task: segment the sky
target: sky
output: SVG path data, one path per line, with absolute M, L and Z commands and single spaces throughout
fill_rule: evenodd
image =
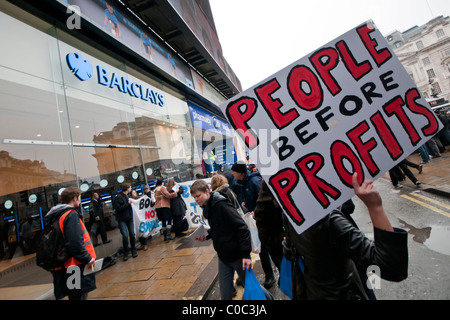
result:
M 317 0 L 313 1 L 299 0 L 210 0 L 215 23 L 224 56 L 241 82 L 244 91 L 329 42 L 371 18 L 384 36 L 395 30 L 405 31 L 416 25 L 420 26 L 437 16 L 450 16 L 450 0 L 340 0 Z

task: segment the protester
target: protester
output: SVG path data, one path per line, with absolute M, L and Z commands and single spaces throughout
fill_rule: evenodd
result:
M 130 249 L 128 245 L 128 236 L 130 240 L 129 242 L 131 247 L 132 258 L 136 258 L 137 256 L 136 243 L 132 209 L 131 204 L 132 201 L 128 198 L 128 194 L 130 193 L 132 189 L 130 183 L 123 183 L 121 187 L 123 191 L 118 193 L 115 199 L 115 208 L 116 220 L 118 221 L 120 230 L 122 236 L 123 252 L 123 261 L 128 261 Z
M 417 169 L 419 174 L 421 174 L 423 170 L 423 165 L 421 164 L 417 164 L 412 162 L 407 159 L 403 160 L 402 163 L 403 163 L 410 167 Z
M 422 159 L 421 164 L 421 165 L 426 164 L 430 162 L 430 156 L 428 152 L 425 144 L 418 148 L 418 150 Z
M 339 210 L 335 210 L 316 224 L 299 235 L 290 223 L 284 220 L 284 224 L 287 234 L 287 247 L 291 249 L 291 259 L 296 260 L 300 259 L 304 266 L 304 273 L 297 267 L 293 272 L 293 299 L 369 299 L 364 287 L 368 283 L 362 281 L 359 275 L 359 270 L 367 270 L 372 266 L 380 267 L 380 277 L 386 280 L 398 282 L 404 280 L 408 274 L 408 261 L 407 232 L 401 229 L 393 228 L 382 206 L 382 200 L 372 181 L 365 181 L 360 187 L 357 182 L 357 173 L 352 177 L 355 193 L 367 207 L 374 229 L 375 242 L 367 239 L 364 233 L 357 229 Z
M 85 268 L 92 268 L 95 264 L 96 255 L 88 233 L 82 220 L 82 216 L 75 208 L 79 208 L 81 201 L 81 190 L 75 187 L 67 187 L 61 194 L 61 203 L 51 208 L 44 218 L 45 222 L 50 221 L 60 215 L 59 222 L 64 238 L 65 247 L 69 255 L 69 259 L 65 263 L 63 269 L 53 271 L 54 294 L 56 299 L 61 299 L 68 295 L 69 300 L 86 300 L 89 292 L 96 289 L 95 277 L 94 273 L 83 275 Z M 73 273 L 67 272 L 67 268 L 77 265 L 80 269 L 77 274 L 80 276 L 79 287 L 69 288 L 67 284 L 69 278 Z
M 242 217 L 244 214 L 242 209 L 239 204 L 237 197 L 233 190 L 229 188 L 228 180 L 224 175 L 220 174 L 216 175 L 211 178 L 211 187 L 212 191 L 221 193 L 222 195 L 226 196 L 226 197 L 235 208 Z
M 259 237 L 262 247 L 266 248 L 274 263 L 279 264 L 278 269 L 280 265 L 283 257 L 282 244 L 284 233 L 284 229 L 282 225 L 282 210 L 264 180 L 263 181 L 259 192 L 255 209 L 255 218 Z
M 256 206 L 258 194 L 261 188 L 262 178 L 260 174 L 257 170 L 247 170 L 247 166 L 245 162 L 237 161 L 231 168 L 233 176 L 237 183 L 242 185 L 242 194 L 244 201 L 242 204 L 243 208 L 256 219 L 254 212 Z M 264 287 L 268 289 L 273 286 L 276 282 L 275 276 L 271 264 L 271 259 L 268 248 L 262 244 L 260 253 L 259 254 L 265 275 Z M 272 260 L 279 270 L 281 265 L 281 261 L 272 256 Z
M 155 206 L 158 219 L 162 222 L 162 230 L 164 237 L 164 241 L 175 240 L 170 236 L 171 231 L 172 217 L 170 207 L 170 199 L 177 197 L 177 193 L 169 193 L 162 180 L 158 180 L 156 184 L 155 195 L 156 202 Z
M 446 147 L 444 146 L 450 146 L 450 123 L 446 115 L 445 116 L 445 112 L 439 112 L 438 115 L 439 120 L 441 121 L 444 127 L 443 128 L 438 134 L 438 136 L 442 143 L 444 148 Z
M 196 180 L 191 187 L 191 194 L 198 205 L 202 207 L 204 216 L 208 221 L 210 228 L 207 236 L 202 235 L 195 239 L 202 242 L 207 240 L 212 239 L 214 248 L 218 254 L 219 262 L 219 279 L 221 296 L 222 300 L 231 300 L 233 293 L 233 282 L 234 272 L 236 271 L 242 281 L 245 281 L 245 269 L 249 269 L 253 266 L 250 255 L 251 249 L 251 243 L 250 232 L 246 224 L 229 200 L 218 192 L 211 192 L 206 182 L 202 180 Z
M 182 229 L 181 223 L 187 209 L 186 205 L 184 201 L 181 197 L 184 191 L 183 187 L 176 184 L 175 179 L 170 179 L 167 185 L 167 191 L 170 193 L 176 193 L 176 197 L 170 199 L 170 207 L 171 213 L 173 220 L 173 230 L 171 230 L 175 232 L 175 237 L 179 238 L 185 236 Z M 173 190 L 176 185 L 178 186 L 178 191 Z
M 92 223 L 90 230 L 93 237 L 93 242 L 94 246 L 98 244 L 97 237 L 99 233 L 102 239 L 102 243 L 105 244 L 112 242 L 108 240 L 106 230 L 105 223 L 104 225 L 103 206 L 100 201 L 98 193 L 93 193 L 92 196 L 93 210 L 93 214 L 91 215 Z
M 133 189 L 130 193 L 130 197 L 129 200 L 134 204 L 139 203 L 140 199 L 139 195 L 138 195 L 136 190 Z M 139 242 L 143 251 L 147 251 L 148 249 L 148 238 L 142 236 L 138 238 L 139 240 Z

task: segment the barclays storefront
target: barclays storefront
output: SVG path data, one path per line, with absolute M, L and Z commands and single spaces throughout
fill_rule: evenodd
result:
M 146 184 L 153 185 L 157 179 L 177 178 L 181 181 L 193 180 L 197 173 L 207 174 L 220 160 L 204 161 L 204 147 L 209 146 L 208 152 L 218 153 L 221 163 L 235 159 L 232 135 L 216 127 L 228 124 L 216 114 L 215 128 L 199 128 L 192 116 L 193 108 L 205 118 L 210 113 L 191 101 L 182 93 L 156 78 L 98 49 L 43 21 L 24 21 L 17 16 L 0 11 L 0 42 L 8 47 L 0 51 L 0 112 L 2 121 L 0 135 L 0 261 L 34 253 L 37 238 L 43 228 L 42 217 L 54 205 L 58 203 L 61 190 L 69 186 L 78 186 L 83 192 L 83 213 L 88 216 L 91 191 L 96 190 L 105 202 L 105 216 L 110 218 L 111 229 L 114 221 L 111 200 L 122 182 L 129 182 L 140 194 Z M 211 147 L 211 142 L 228 139 L 218 147 Z

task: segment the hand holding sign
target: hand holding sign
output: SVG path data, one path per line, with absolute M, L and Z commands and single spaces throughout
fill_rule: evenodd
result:
M 363 202 L 367 206 L 373 225 L 377 228 L 383 230 L 390 231 L 394 231 L 387 217 L 382 205 L 382 201 L 381 197 L 379 193 L 373 184 L 373 181 L 371 180 L 364 181 L 360 187 L 358 180 L 358 175 L 359 174 L 355 173 L 352 180 L 355 193 Z

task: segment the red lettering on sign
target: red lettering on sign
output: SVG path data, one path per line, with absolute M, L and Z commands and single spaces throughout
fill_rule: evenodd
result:
M 298 183 L 299 177 L 298 173 L 292 169 L 288 168 L 281 171 L 274 175 L 269 179 L 269 183 L 274 190 L 278 197 L 279 203 L 281 203 L 286 213 L 292 218 L 293 222 L 300 226 L 304 221 L 303 215 L 301 213 L 297 208 L 291 196 L 292 191 L 294 190 Z
M 257 102 L 255 99 L 248 97 L 243 97 L 238 100 L 229 103 L 226 110 L 226 113 L 230 123 L 242 138 L 247 146 L 252 149 L 258 145 L 259 141 L 255 133 L 252 131 L 248 125 L 248 121 L 255 115 L 257 108 Z
M 435 135 L 438 131 L 439 125 L 437 120 L 433 112 L 429 109 L 417 103 L 417 100 L 421 97 L 420 94 L 416 88 L 407 91 L 405 101 L 406 99 L 406 104 L 409 109 L 413 112 L 417 114 L 421 114 L 428 119 L 428 125 L 422 128 L 422 131 L 425 136 L 431 136 Z
M 318 109 L 322 105 L 323 99 L 323 92 L 318 79 L 314 73 L 307 67 L 303 65 L 293 67 L 288 77 L 288 90 L 291 97 L 298 106 L 303 109 L 308 111 L 312 111 Z
M 386 113 L 390 117 L 395 115 L 400 122 L 403 127 L 405 131 L 408 135 L 412 145 L 415 146 L 422 140 L 408 116 L 403 108 L 405 104 L 403 100 L 400 96 L 398 96 L 389 101 L 386 105 L 382 106 Z
M 363 162 L 366 166 L 370 173 L 374 177 L 381 171 L 375 163 L 370 153 L 370 152 L 377 147 L 377 141 L 373 138 L 369 139 L 365 144 L 362 140 L 362 136 L 369 130 L 369 126 L 366 121 L 364 121 L 347 133 L 348 138 L 349 138 L 355 147 L 359 154 Z M 352 186 L 351 177 L 350 178 L 350 186 Z
M 378 43 L 375 39 L 371 38 L 370 34 L 374 32 L 375 28 L 370 24 L 365 24 L 357 29 L 357 32 L 367 50 L 372 57 L 376 63 L 378 67 L 379 67 L 389 60 L 392 56 L 392 55 L 388 48 L 384 48 L 379 50 L 377 50 Z
M 296 163 L 298 170 L 307 184 L 308 187 L 316 199 L 321 204 L 323 208 L 327 208 L 330 204 L 330 202 L 326 195 L 330 196 L 336 201 L 341 195 L 340 191 L 335 188 L 324 180 L 318 176 L 318 172 L 323 168 L 324 164 L 324 160 L 323 156 L 317 153 L 312 153 L 298 160 Z
M 312 64 L 325 84 L 332 95 L 334 96 L 340 92 L 341 92 L 341 88 L 334 77 L 329 73 L 339 64 L 339 56 L 337 52 L 334 48 L 323 48 L 315 53 L 309 58 Z
M 338 176 L 344 185 L 350 188 L 353 188 L 352 179 L 355 172 L 359 173 L 358 174 L 358 182 L 361 186 L 364 180 L 364 173 L 361 162 L 357 156 L 349 146 L 342 141 L 338 140 L 332 144 L 331 149 L 331 157 L 333 165 Z M 348 160 L 349 164 L 352 166 L 352 170 L 347 170 L 344 163 L 344 159 Z
M 294 108 L 285 113 L 281 113 L 280 109 L 283 105 L 280 99 L 273 99 L 271 95 L 277 91 L 280 87 L 280 85 L 276 79 L 273 79 L 268 82 L 254 89 L 259 100 L 271 119 L 278 129 L 282 129 L 293 121 L 299 116 L 298 112 Z
M 402 156 L 404 152 L 400 145 L 389 126 L 379 111 L 370 118 L 383 144 L 386 148 L 392 160 L 396 160 Z
M 367 74 L 372 71 L 372 67 L 368 60 L 358 63 L 350 50 L 347 45 L 345 41 L 341 41 L 336 44 L 337 51 L 338 50 L 347 69 L 355 80 L 359 80 Z

